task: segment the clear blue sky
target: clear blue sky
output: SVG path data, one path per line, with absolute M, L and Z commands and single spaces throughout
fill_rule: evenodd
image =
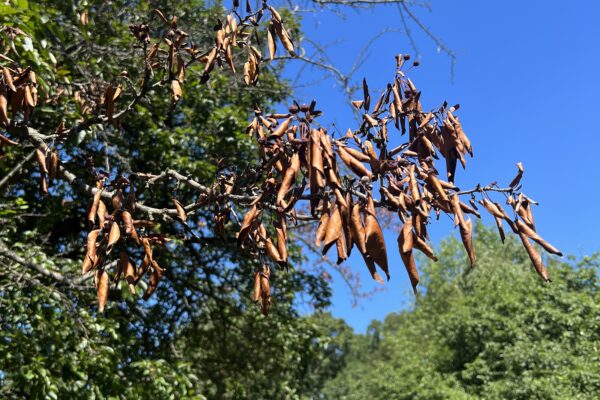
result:
M 600 134 L 595 118 L 598 112 L 600 85 L 600 1 L 580 1 L 568 3 L 561 1 L 451 1 L 431 0 L 432 11 L 417 7 L 413 8 L 420 19 L 458 55 L 453 82 L 450 78 L 449 58 L 436 52 L 436 47 L 414 24 L 410 24 L 421 55 L 421 66 L 410 75 L 423 92 L 424 106 L 433 107 L 448 99 L 449 104 L 461 103 L 460 119 L 474 146 L 475 158 L 468 160 L 468 177 L 460 170 L 457 181 L 462 188 L 497 180 L 501 183 L 508 183 L 515 174 L 515 163 L 521 161 L 525 165 L 524 191 L 542 204 L 534 210 L 538 232 L 566 253 L 588 254 L 600 249 L 598 237 L 600 222 L 600 168 L 597 153 L 600 146 Z M 356 11 L 341 9 L 347 18 L 342 19 L 329 12 L 304 15 L 304 28 L 307 37 L 321 43 L 337 43 L 328 48 L 328 54 L 333 64 L 347 71 L 364 45 L 385 28 L 403 29 L 396 6 L 381 6 L 371 10 Z M 394 232 L 388 232 L 386 238 L 392 275 L 385 291 L 376 294 L 353 309 L 347 287 L 334 273 L 333 315 L 344 318 L 357 332 L 364 332 L 371 320 L 384 318 L 389 312 L 397 311 L 411 303 L 410 285 L 398 254 Z M 381 89 L 393 75 L 395 53 L 413 52 L 403 32 L 387 33 L 371 47 L 369 58 L 354 77 L 355 84 L 366 77 L 372 90 Z M 298 91 L 301 100 L 318 99 L 319 108 L 325 111 L 320 123 L 334 123 L 342 130 L 354 126 L 352 113 L 334 81 L 330 79 Z M 431 230 L 434 245 L 454 231 L 450 223 L 442 223 Z M 361 272 L 366 290 L 375 287 L 361 260 L 354 255 L 349 264 Z M 324 76 L 322 71 L 308 69 L 303 80 L 308 81 Z

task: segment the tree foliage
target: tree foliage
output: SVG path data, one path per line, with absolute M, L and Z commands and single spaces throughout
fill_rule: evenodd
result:
M 565 262 L 554 259 L 549 260 L 549 270 L 556 279 L 550 285 L 531 278 L 529 261 L 512 234 L 503 245 L 497 242 L 491 229 L 479 225 L 473 242 L 480 255 L 477 268 L 468 274 L 464 273 L 465 257 L 460 250 L 460 243 L 454 238 L 443 241 L 439 253 L 439 263 L 429 262 L 424 266 L 424 289 L 412 310 L 388 315 L 383 323 L 372 323 L 366 335 L 358 335 L 349 341 L 345 369 L 324 388 L 325 398 L 340 399 L 508 399 L 594 399 L 600 394 L 600 375 L 597 345 L 600 338 L 598 262 L 597 255 L 580 259 L 571 258 Z

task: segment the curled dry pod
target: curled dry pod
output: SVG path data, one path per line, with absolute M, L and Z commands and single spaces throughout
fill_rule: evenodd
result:
M 56 148 L 52 150 L 48 164 L 48 168 L 49 172 L 48 175 L 51 182 L 53 182 L 56 178 L 58 171 L 59 159 L 58 155 L 58 151 Z
M 521 220 L 517 220 L 516 223 L 518 230 L 536 242 L 546 250 L 550 253 L 562 256 L 562 252 L 561 252 L 555 247 L 546 241 L 525 223 Z
M 524 232 L 519 232 L 518 234 L 529 256 L 531 261 L 535 268 L 538 274 L 546 281 L 550 281 L 545 267 L 542 261 L 541 255 L 537 251 L 534 247 L 529 241 L 527 237 Z
M 316 237 L 315 244 L 316 246 L 320 246 L 325 237 L 328 222 L 330 217 L 329 210 L 329 203 L 325 202 L 321 211 L 321 215 L 316 233 Z
M 286 50 L 292 56 L 296 56 L 296 55 L 293 43 L 287 31 L 282 23 L 277 21 L 273 22 L 274 29 L 278 36 L 283 46 Z
M 264 265 L 260 277 L 261 296 L 262 304 L 262 312 L 266 317 L 268 314 L 271 303 L 270 282 L 269 283 L 270 270 L 268 266 Z
M 91 270 L 96 260 L 96 246 L 97 238 L 100 232 L 100 228 L 89 232 L 88 234 L 87 241 L 86 254 L 83 261 L 82 266 L 82 273 L 84 274 Z
M 276 44 L 275 35 L 277 34 L 273 23 L 270 23 L 268 27 L 267 34 L 267 38 L 269 53 L 270 60 L 273 60 L 275 56 L 276 50 Z
M 438 261 L 438 259 L 435 255 L 432 248 L 428 245 L 426 241 L 420 237 L 420 236 L 413 232 L 413 247 L 417 249 L 427 256 L 427 257 L 436 262 Z
M 365 231 L 361 216 L 360 215 L 360 208 L 359 204 L 352 204 L 350 211 L 350 231 L 353 241 L 359 250 L 372 277 L 375 280 L 383 285 L 385 283 L 379 274 L 378 274 L 373 260 L 367 252 L 366 244 Z
M 3 67 L 2 70 L 3 74 L 4 82 L 9 89 L 14 92 L 18 92 L 14 84 L 12 76 L 10 71 L 7 67 Z
M 293 153 L 289 165 L 285 171 L 282 182 L 277 194 L 277 204 L 280 205 L 289 190 L 296 179 L 298 172 L 300 168 L 300 158 L 298 153 Z
M 97 212 L 96 212 L 98 219 L 98 225 L 100 229 L 102 229 L 106 218 L 107 210 L 105 203 L 101 200 L 98 201 Z
M 520 162 L 516 164 L 518 169 L 518 172 L 514 179 L 510 182 L 509 187 L 513 187 L 517 186 L 520 182 L 522 178 L 524 171 L 523 164 Z
M 131 215 L 129 211 L 123 210 L 121 214 L 121 218 L 125 229 L 125 235 L 129 237 L 130 235 L 131 237 L 133 230 L 134 232 L 133 220 Z
M 289 117 L 280 124 L 273 132 L 270 137 L 278 137 L 278 138 L 282 137 L 285 132 L 287 131 L 289 126 L 293 119 L 293 117 Z
M 331 246 L 336 243 L 337 239 L 343 234 L 342 220 L 340 210 L 337 204 L 334 203 L 331 207 L 330 213 L 325 232 L 324 242 L 324 246 L 322 252 L 323 255 L 327 253 Z
M 179 218 L 181 222 L 185 224 L 187 219 L 187 214 L 183 206 L 177 199 L 173 198 L 172 200 L 177 212 Z
M 471 219 L 467 219 L 465 223 L 465 228 L 461 224 L 460 228 L 460 233 L 463 244 L 467 252 L 469 259 L 472 269 L 475 265 L 476 261 L 476 257 L 473 245 L 472 236 L 472 224 Z
M 116 272 L 113 280 L 116 284 L 120 279 L 121 275 L 125 275 L 127 267 L 127 264 L 129 260 L 128 255 L 126 251 L 120 251 L 119 254 L 119 258 L 117 262 Z
M 419 282 L 419 276 L 414 257 L 412 249 L 412 245 L 407 244 L 407 240 L 412 240 L 408 239 L 413 235 L 411 231 L 407 236 L 405 233 L 408 229 L 406 229 L 406 223 L 403 228 L 400 232 L 398 238 L 398 244 L 400 255 L 411 282 L 411 285 L 415 294 L 417 293 L 416 288 Z M 405 250 L 411 248 L 407 251 Z
M 388 280 L 390 279 L 385 242 L 381 228 L 376 218 L 375 209 L 372 197 L 369 196 L 365 213 L 365 233 L 367 253 L 373 260 L 385 273 Z
M 36 152 L 36 157 L 40 171 L 43 174 L 48 175 L 49 172 L 46 165 L 46 157 L 43 150 L 39 148 L 37 148 L 35 152 Z
M 8 115 L 8 98 L 6 88 L 4 85 L 0 84 L 0 125 L 3 125 L 8 126 L 10 122 Z
M 125 279 L 127 282 L 129 289 L 130 293 L 135 296 L 135 285 L 137 281 L 135 269 L 135 267 L 129 258 L 128 257 L 127 262 L 127 263 L 124 270 Z
M 153 268 L 149 278 L 148 286 L 143 296 L 143 300 L 147 300 L 155 291 L 158 285 L 164 274 L 164 270 L 159 266 L 157 262 L 153 260 L 152 263 Z
M 254 274 L 253 295 L 253 300 L 256 305 L 260 300 L 261 298 L 261 272 L 259 271 L 255 271 Z
M 96 277 L 97 283 L 97 294 L 99 310 L 100 313 L 103 313 L 108 300 L 109 288 L 109 277 L 107 272 L 103 269 L 99 269 Z
M 371 179 L 372 174 L 362 163 L 352 156 L 350 154 L 343 145 L 338 144 L 337 149 L 340 157 L 346 166 L 350 168 L 355 174 L 361 177 L 366 176 Z
M 124 201 L 123 196 L 123 192 L 121 189 L 117 189 L 111 199 L 112 207 L 114 211 L 119 210 L 123 208 Z
M 112 222 L 111 227 L 108 238 L 107 250 L 107 254 L 111 252 L 114 245 L 120 238 L 120 230 L 119 226 L 117 222 Z
M 287 239 L 287 230 L 285 218 L 285 214 L 279 213 L 275 225 L 276 234 L 277 236 L 277 249 L 279 253 L 282 263 L 286 264 L 287 262 L 288 255 L 286 243 Z
M 238 247 L 242 247 L 248 237 L 251 230 L 253 224 L 260 214 L 260 212 L 255 203 L 245 215 L 238 235 L 237 241 Z

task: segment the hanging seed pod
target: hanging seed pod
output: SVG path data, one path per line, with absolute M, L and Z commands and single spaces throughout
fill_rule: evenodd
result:
M 59 159 L 58 155 L 58 151 L 55 147 L 50 154 L 50 158 L 48 162 L 48 171 L 49 169 L 48 176 L 49 178 L 51 183 L 55 180 L 58 172 Z
M 284 198 L 290 189 L 292 185 L 295 181 L 300 167 L 300 158 L 298 153 L 294 153 L 291 158 L 289 165 L 286 170 L 280 187 L 278 191 L 276 200 L 278 205 L 282 204 Z
M 36 157 L 39 168 L 41 173 L 47 176 L 49 172 L 46 165 L 46 157 L 44 153 L 44 151 L 39 148 L 37 148 L 35 152 L 36 152 Z
M 517 163 L 518 172 L 514 179 L 510 182 L 509 187 L 516 187 L 520 182 L 522 178 L 524 171 L 523 165 L 520 161 L 519 163 Z
M 187 216 L 187 214 L 183 206 L 177 199 L 173 198 L 172 201 L 176 209 L 178 216 L 179 220 L 183 223 L 186 224 Z
M 108 300 L 109 288 L 109 277 L 107 272 L 103 269 L 99 269 L 97 279 L 97 294 L 99 310 L 100 313 L 103 313 Z
M 419 282 L 419 276 L 412 250 L 412 239 L 413 235 L 412 230 L 412 222 L 409 226 L 406 222 L 404 226 L 400 232 L 397 240 L 400 254 L 402 260 L 409 277 L 413 291 L 416 295 L 416 289 Z M 406 221 L 412 221 L 409 217 Z
M 119 254 L 119 258 L 117 264 L 116 271 L 115 275 L 113 279 L 113 282 L 118 283 L 120 279 L 121 275 L 125 275 L 127 268 L 127 264 L 129 261 L 128 255 L 126 251 L 120 251 Z
M 259 271 L 255 271 L 254 274 L 253 296 L 253 300 L 255 304 L 258 304 L 261 298 L 261 272 Z
M 241 228 L 238 235 L 237 242 L 238 247 L 242 247 L 248 237 L 252 227 L 256 219 L 257 219 L 261 212 L 254 204 L 251 209 L 246 213 L 242 222 Z
M 135 269 L 135 267 L 129 258 L 128 257 L 124 272 L 125 276 L 125 281 L 126 279 L 129 289 L 130 293 L 135 296 L 135 285 L 137 281 Z
M 321 215 L 316 233 L 316 237 L 315 244 L 316 246 L 320 246 L 325 237 L 327 229 L 327 225 L 330 217 L 329 204 L 326 200 L 324 200 L 322 209 L 321 211 Z
M 120 238 L 120 229 L 118 223 L 114 222 L 111 225 L 111 227 L 108 238 L 107 251 L 107 255 L 111 252 L 114 245 Z
M 271 137 L 281 138 L 287 131 L 289 126 L 293 119 L 293 117 L 289 117 L 280 124 L 273 132 L 270 136 Z
M 3 67 L 2 70 L 3 74 L 4 82 L 9 89 L 13 92 L 17 92 L 17 89 L 14 84 L 12 76 L 10 71 L 7 67 Z
M 152 263 L 153 268 L 149 278 L 148 286 L 143 296 L 143 300 L 148 300 L 150 296 L 154 293 L 159 283 L 163 276 L 164 271 L 158 264 L 154 259 Z
M 123 210 L 121 214 L 121 218 L 122 220 L 123 226 L 125 229 L 125 235 L 128 237 L 132 235 L 132 233 L 135 229 L 133 225 L 133 220 L 131 215 L 128 211 L 124 210 Z
M 550 281 L 545 267 L 542 261 L 541 255 L 537 251 L 534 247 L 529 241 L 527 237 L 524 232 L 519 232 L 518 234 L 529 256 L 531 261 L 537 272 L 546 282 Z
M 172 101 L 174 103 L 178 102 L 179 100 L 182 96 L 182 89 L 180 81 L 177 79 L 172 79 L 171 81 Z
M 7 91 L 5 85 L 0 84 L 0 126 L 2 125 L 7 126 L 10 124 L 10 120 L 8 116 L 8 96 Z
M 100 229 L 103 229 L 105 220 L 106 218 L 107 211 L 105 203 L 101 200 L 99 200 L 98 203 L 97 208 L 97 212 L 96 212 L 98 220 L 98 225 Z
M 338 154 L 346 166 L 350 168 L 355 174 L 361 177 L 367 176 L 370 180 L 372 176 L 370 171 L 359 161 L 348 153 L 345 147 L 341 145 L 337 145 Z
M 343 234 L 342 220 L 340 211 L 338 205 L 334 203 L 331 207 L 330 213 L 325 232 L 324 242 L 324 246 L 322 250 L 322 254 L 325 255 L 332 245 L 336 243 L 337 239 Z
M 87 243 L 86 252 L 82 266 L 82 274 L 84 274 L 91 270 L 93 266 L 96 261 L 96 246 L 97 238 L 100 232 L 100 228 L 89 232 L 87 239 Z
M 267 40 L 269 52 L 269 56 L 270 60 L 274 60 L 275 55 L 276 51 L 276 44 L 275 37 L 277 33 L 273 23 L 270 23 L 268 27 L 267 34 Z
M 121 189 L 117 189 L 111 199 L 112 207 L 114 211 L 121 210 L 123 207 L 124 201 L 123 196 L 123 192 Z
M 550 253 L 560 256 L 564 255 L 558 249 L 546 241 L 525 223 L 521 220 L 517 220 L 516 223 L 518 230 L 537 243 Z
M 462 241 L 468 255 L 471 267 L 471 268 L 475 267 L 476 259 L 472 238 L 472 223 L 470 219 L 467 219 L 465 223 L 465 228 L 461 225 L 459 229 Z
M 388 280 L 390 279 L 385 242 L 381 228 L 376 218 L 375 209 L 372 197 L 369 196 L 364 214 L 365 218 L 365 236 L 367 252 L 377 265 L 383 270 L 386 275 Z

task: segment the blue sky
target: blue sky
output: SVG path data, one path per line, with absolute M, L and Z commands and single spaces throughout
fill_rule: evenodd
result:
M 432 10 L 413 6 L 414 14 L 457 55 L 454 80 L 450 80 L 450 61 L 413 23 L 409 25 L 419 49 L 421 66 L 409 74 L 422 93 L 425 108 L 437 106 L 447 99 L 450 104 L 461 103 L 461 121 L 473 144 L 475 157 L 467 161 L 467 173 L 458 172 L 457 183 L 464 188 L 496 180 L 506 184 L 514 177 L 518 161 L 525 165 L 524 191 L 542 204 L 534 210 L 539 233 L 564 252 L 581 255 L 600 250 L 598 235 L 600 223 L 600 168 L 596 153 L 600 145 L 600 134 L 595 120 L 600 90 L 600 23 L 600 1 L 579 1 L 567 4 L 561 1 L 451 1 L 431 0 Z M 367 60 L 352 78 L 357 84 L 366 76 L 372 91 L 381 90 L 394 73 L 394 55 L 398 53 L 414 53 L 404 32 L 396 5 L 356 11 L 341 8 L 343 19 L 327 11 L 305 14 L 303 24 L 306 36 L 322 44 L 334 44 L 326 50 L 331 62 L 343 71 L 348 71 L 362 48 L 370 39 L 386 28 L 399 29 L 382 37 L 371 47 Z M 386 236 L 392 278 L 385 290 L 353 307 L 348 290 L 341 279 L 334 279 L 333 314 L 344 319 L 359 332 L 364 332 L 372 319 L 382 319 L 390 312 L 406 307 L 412 300 L 408 279 L 396 250 L 395 233 L 389 232 Z M 299 100 L 317 99 L 319 106 L 325 113 L 320 122 L 329 126 L 333 122 L 341 131 L 354 126 L 353 115 L 337 85 L 331 78 L 297 91 Z M 355 256 L 350 261 L 351 266 L 360 271 L 366 291 L 375 287 L 361 260 Z M 434 245 L 454 231 L 450 223 L 441 223 L 431 230 Z M 323 76 L 323 71 L 307 69 L 302 79 L 305 83 Z M 291 77 L 296 73 L 293 66 L 288 72 Z

